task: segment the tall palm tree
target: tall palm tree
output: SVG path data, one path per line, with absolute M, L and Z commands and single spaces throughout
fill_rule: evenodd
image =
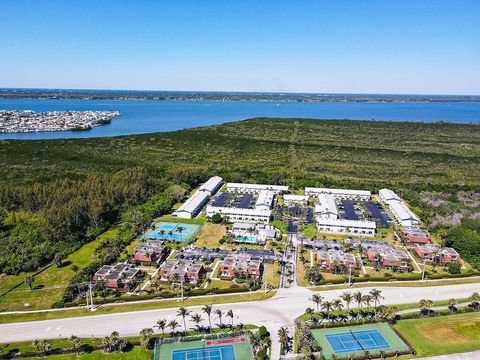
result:
M 202 311 L 208 316 L 209 326 L 209 331 L 211 334 L 212 329 L 211 322 L 211 315 L 213 308 L 211 307 L 213 306 L 208 304 L 203 306 Z
M 185 229 L 184 227 L 180 226 L 179 226 L 175 229 L 180 235 L 181 242 L 183 240 L 182 235 L 182 234 Z
M 327 320 L 330 321 L 330 311 L 331 311 L 333 306 L 332 302 L 328 301 L 324 301 L 326 302 L 323 302 L 321 308 L 326 311 L 327 315 Z
M 197 332 L 197 334 L 200 330 L 200 325 L 199 325 L 203 320 L 201 316 L 201 315 L 196 313 L 191 316 L 192 321 L 196 324 Z
M 218 319 L 219 319 L 219 324 L 221 328 L 222 326 L 222 318 L 223 314 L 222 310 L 218 309 L 214 311 L 216 312 L 215 313 Z
M 448 303 L 448 307 L 450 311 L 450 313 L 453 313 L 455 309 L 455 304 L 456 306 L 457 302 L 456 300 L 452 298 L 453 299 L 449 299 Z
M 311 320 L 314 318 L 314 309 L 309 307 L 309 308 L 306 309 L 305 313 L 310 321 Z
M 362 296 L 362 301 L 366 306 L 368 309 L 371 305 L 371 303 L 372 299 L 370 295 L 367 294 Z
M 347 308 L 347 311 L 350 311 L 350 305 L 353 300 L 353 297 L 351 293 L 349 292 L 345 292 L 341 294 L 340 297 L 343 301 L 345 304 Z
M 147 348 L 150 342 L 151 338 L 153 334 L 153 329 L 151 328 L 145 328 L 141 330 L 139 334 L 141 338 L 140 343 L 143 346 Z
M 362 293 L 359 291 L 358 291 L 353 294 L 354 301 L 355 300 L 357 303 L 357 307 L 360 308 L 364 298 L 363 297 Z
M 289 331 L 287 327 L 281 327 L 278 331 L 279 343 L 280 341 L 281 349 L 283 349 L 285 352 L 288 347 L 289 339 Z
M 183 307 L 180 307 L 177 312 L 177 315 L 183 318 L 184 329 L 184 333 L 185 337 L 187 333 L 186 322 L 186 318 L 190 313 L 190 312 L 187 308 Z
M 165 319 L 161 319 L 157 321 L 156 326 L 158 329 L 162 331 L 162 340 L 163 342 L 165 329 L 167 326 L 167 321 Z
M 421 310 L 425 312 L 426 311 L 428 316 L 429 316 L 431 309 L 431 308 L 433 305 L 433 301 L 428 299 L 421 299 L 419 303 Z
M 375 310 L 376 312 L 377 307 L 380 303 L 380 300 L 384 298 L 383 297 L 381 294 L 381 290 L 376 289 L 372 289 L 369 293 L 370 296 L 374 303 Z
M 72 335 L 69 339 L 69 341 L 72 345 L 72 349 L 76 352 L 78 358 L 79 354 L 82 344 L 82 340 L 76 336 Z
M 472 306 L 476 309 L 478 309 L 480 305 L 480 295 L 478 292 L 474 292 L 468 299 L 468 300 Z
M 171 320 L 168 324 L 168 325 L 172 330 L 172 335 L 176 332 L 176 328 L 178 328 L 180 326 L 178 322 L 175 320 Z
M 343 304 L 341 300 L 340 299 L 336 299 L 332 301 L 332 307 L 337 310 L 340 311 L 343 309 Z
M 231 309 L 227 311 L 226 316 L 230 318 L 231 320 L 231 329 L 233 332 L 234 326 L 234 316 L 233 309 L 232 311 Z
M 312 302 L 316 304 L 317 312 L 319 312 L 319 308 L 321 304 L 324 299 L 323 297 L 317 294 L 314 294 L 311 299 Z

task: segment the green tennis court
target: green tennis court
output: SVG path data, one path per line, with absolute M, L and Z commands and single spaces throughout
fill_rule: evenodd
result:
M 372 354 L 379 354 L 382 350 L 386 353 L 409 351 L 409 347 L 395 332 L 387 323 L 376 323 L 365 325 L 338 327 L 334 328 L 316 329 L 312 330 L 312 334 L 318 344 L 322 347 L 324 356 L 328 359 L 334 354 L 341 358 L 346 357 L 348 358 L 351 354 L 360 355 L 367 350 Z
M 241 337 L 209 340 L 186 342 L 180 342 L 157 345 L 155 349 L 154 360 L 252 360 L 254 356 L 248 337 L 243 336 Z

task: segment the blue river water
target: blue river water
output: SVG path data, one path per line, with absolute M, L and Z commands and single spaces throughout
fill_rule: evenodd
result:
M 401 103 L 371 102 L 366 103 L 356 102 L 232 102 L 198 101 L 110 100 L 57 100 L 25 99 L 0 99 L 0 109 L 32 110 L 37 111 L 62 110 L 118 110 L 123 114 L 113 119 L 111 124 L 100 126 L 88 131 L 11 134 L 0 134 L 0 139 L 42 139 L 96 137 L 125 135 L 169 131 L 224 123 L 256 117 L 263 117 L 337 119 L 347 119 L 425 122 L 442 121 L 461 123 L 480 123 L 480 102 L 405 102 Z

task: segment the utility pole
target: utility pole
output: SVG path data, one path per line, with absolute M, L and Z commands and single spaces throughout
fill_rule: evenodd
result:
M 89 288 L 88 288 L 85 295 L 86 303 L 86 309 L 89 309 Z
M 87 302 L 87 309 L 88 307 L 88 298 L 90 298 L 90 307 L 89 307 L 91 311 L 95 311 L 95 309 L 93 301 L 93 294 L 92 289 L 94 284 L 90 282 L 88 284 Z
M 349 266 L 349 278 L 348 282 L 350 288 L 351 285 L 351 277 L 353 264 L 350 263 Z
M 180 283 L 181 285 L 181 298 L 182 302 L 184 301 L 183 286 L 184 280 L 182 279 Z
M 422 277 L 422 282 L 425 278 L 425 270 L 426 262 L 424 258 L 423 262 L 423 266 Z

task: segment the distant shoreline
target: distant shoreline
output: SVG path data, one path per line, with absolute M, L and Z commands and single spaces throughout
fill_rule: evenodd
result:
M 146 91 L 138 90 L 134 91 L 124 90 L 80 90 L 58 89 L 15 89 L 5 88 L 0 90 L 0 98 L 7 99 L 21 99 L 72 100 L 76 99 L 81 100 L 143 100 L 166 101 L 207 101 L 230 102 L 316 102 L 347 102 L 370 103 L 404 103 L 467 102 L 480 102 L 480 95 L 434 95 L 382 94 L 337 94 L 303 93 L 239 92 L 214 92 L 192 91 Z

